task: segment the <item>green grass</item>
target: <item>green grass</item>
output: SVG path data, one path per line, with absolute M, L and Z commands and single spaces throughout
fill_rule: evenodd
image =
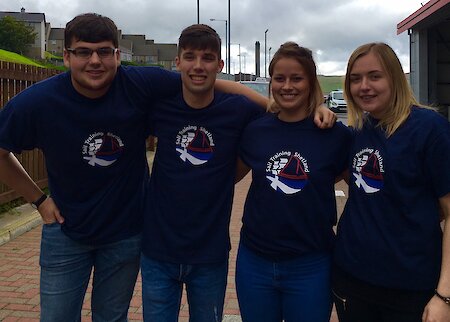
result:
M 0 205 L 0 218 L 1 218 L 3 214 L 7 213 L 12 214 L 17 214 L 17 212 L 15 210 L 15 208 L 22 205 L 26 203 L 25 199 L 21 198 L 19 198 L 12 201 Z
M 68 70 L 65 66 L 61 65 L 54 65 L 53 62 L 58 61 L 62 62 L 64 57 L 54 55 L 48 52 L 45 52 L 46 59 L 42 61 L 37 61 L 18 54 L 0 49 L 0 60 L 10 62 L 28 65 L 31 65 L 43 68 L 55 69 L 57 70 L 66 71 Z M 163 65 L 155 64 L 142 64 L 134 62 L 130 62 L 122 61 L 121 64 L 125 66 L 127 65 L 138 66 L 150 66 L 163 67 Z
M 344 76 L 327 76 L 319 75 L 318 77 L 322 90 L 324 94 L 328 94 L 331 91 L 337 89 L 343 89 L 344 83 Z
M 31 65 L 39 67 L 44 67 L 43 65 L 39 64 L 32 60 L 16 53 L 11 52 L 0 49 L 0 60 L 16 63 L 22 64 Z
M 27 203 L 25 199 L 21 197 L 20 197 L 16 199 L 6 203 L 0 205 L 0 217 L 5 214 L 7 213 L 15 215 L 19 213 L 15 210 L 15 208 Z M 43 188 L 42 190 L 49 196 L 50 192 L 48 188 Z
M 52 59 L 56 60 L 63 61 L 63 57 L 61 56 L 57 56 L 50 53 L 46 51 L 45 54 L 45 58 L 48 59 Z
M 50 60 L 58 60 L 62 61 L 62 57 L 55 56 L 51 54 L 46 52 L 47 61 L 37 61 L 26 57 L 19 54 L 7 51 L 0 49 L 0 60 L 9 62 L 22 64 L 35 66 L 43 68 L 54 69 L 64 71 L 68 69 L 61 65 L 60 66 L 54 65 Z

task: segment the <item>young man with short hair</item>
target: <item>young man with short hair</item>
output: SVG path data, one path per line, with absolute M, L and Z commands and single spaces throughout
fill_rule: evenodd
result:
M 92 321 L 125 321 L 139 268 L 143 204 L 148 176 L 145 142 L 148 133 L 146 121 L 148 105 L 156 99 L 173 95 L 182 90 L 179 75 L 159 68 L 120 68 L 117 27 L 109 18 L 94 14 L 85 14 L 76 17 L 66 25 L 64 62 L 70 71 L 33 85 L 12 99 L 0 112 L 0 180 L 21 194 L 39 210 L 44 222 L 42 236 L 40 262 L 41 321 L 79 321 L 84 297 L 92 269 L 93 268 Z M 39 147 L 45 155 L 51 197 L 45 195 L 31 179 L 11 152 L 17 153 Z
M 159 101 L 151 112 L 151 125 L 158 142 L 150 183 L 148 203 L 144 218 L 143 251 L 142 261 L 144 320 L 151 322 L 177 321 L 178 317 L 183 284 L 186 286 L 191 322 L 222 321 L 222 314 L 228 267 L 228 255 L 230 247 L 229 226 L 233 194 L 235 169 L 239 137 L 245 125 L 263 113 L 263 109 L 242 96 L 216 92 L 213 86 L 217 75 L 224 66 L 220 56 L 221 42 L 216 32 L 208 26 L 200 24 L 188 27 L 181 33 L 176 64 L 182 78 L 182 93 L 173 98 Z

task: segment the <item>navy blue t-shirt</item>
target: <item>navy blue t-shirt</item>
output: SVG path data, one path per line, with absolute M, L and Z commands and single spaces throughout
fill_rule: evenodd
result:
M 148 132 L 146 120 L 151 103 L 158 99 L 181 91 L 181 83 L 179 75 L 159 68 L 126 68 L 120 67 L 110 88 L 104 96 L 97 99 L 89 99 L 79 94 L 72 85 L 70 73 L 64 73 L 35 84 L 12 99 L 0 113 L 0 147 L 16 153 L 38 147 L 44 152 L 50 189 L 54 200 L 65 220 L 62 229 L 70 237 L 81 242 L 102 244 L 123 239 L 138 233 L 142 230 L 142 215 L 148 172 L 145 150 L 145 139 Z
M 282 122 L 275 114 L 268 114 L 252 123 L 244 130 L 240 155 L 242 159 L 252 170 L 252 181 L 245 204 L 241 234 L 241 242 L 252 251 L 271 260 L 277 261 L 294 258 L 310 252 L 330 252 L 334 239 L 333 227 L 336 223 L 336 205 L 334 188 L 335 178 L 344 171 L 347 163 L 351 134 L 347 127 L 338 121 L 333 128 L 323 130 L 316 127 L 311 117 L 298 122 Z
M 450 193 L 450 123 L 438 114 L 428 109 L 413 107 L 411 113 L 405 123 L 388 139 L 381 127 L 376 127 L 378 121 L 369 117 L 361 131 L 355 131 L 354 143 L 351 150 L 350 169 L 349 197 L 338 227 L 335 261 L 340 268 L 361 280 L 375 285 L 392 288 L 416 290 L 430 290 L 436 287 L 440 272 L 442 245 L 442 232 L 440 226 L 438 198 Z
M 213 102 L 205 108 L 195 109 L 188 106 L 180 93 L 176 98 L 159 102 L 152 111 L 152 118 L 154 134 L 157 138 L 157 149 L 153 165 L 147 209 L 144 216 L 144 233 L 143 252 L 148 257 L 165 262 L 189 264 L 212 263 L 226 260 L 230 248 L 229 233 L 229 226 L 234 188 L 238 143 L 244 127 L 256 117 L 264 113 L 263 109 L 241 96 L 216 92 Z

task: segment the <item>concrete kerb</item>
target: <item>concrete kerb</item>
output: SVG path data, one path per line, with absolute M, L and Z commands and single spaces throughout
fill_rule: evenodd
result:
M 33 209 L 29 204 L 25 204 L 16 208 L 9 213 L 2 214 L 2 216 L 0 219 L 0 246 L 11 240 L 34 228 L 42 223 L 42 219 L 40 215 L 37 210 Z

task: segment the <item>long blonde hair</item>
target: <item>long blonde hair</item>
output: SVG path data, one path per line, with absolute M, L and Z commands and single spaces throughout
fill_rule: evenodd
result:
M 306 109 L 308 116 L 313 114 L 318 106 L 320 106 L 323 102 L 323 94 L 317 77 L 316 66 L 312 55 L 312 51 L 307 48 L 299 46 L 296 42 L 286 42 L 280 46 L 280 47 L 274 55 L 269 65 L 269 75 L 272 77 L 276 63 L 281 59 L 286 58 L 291 58 L 296 60 L 303 68 L 306 74 L 309 84 L 310 91 L 308 97 L 308 105 Z M 272 96 L 267 109 L 272 112 L 277 112 L 279 109 Z
M 408 117 L 410 113 L 412 105 L 424 107 L 417 102 L 408 83 L 400 62 L 397 56 L 390 46 L 384 43 L 378 43 L 374 42 L 363 45 L 357 48 L 351 55 L 348 62 L 344 85 L 346 98 L 348 107 L 348 124 L 357 129 L 361 129 L 366 117 L 364 112 L 355 102 L 350 90 L 350 75 L 356 60 L 366 55 L 371 52 L 378 58 L 383 70 L 387 76 L 391 90 L 391 96 L 386 111 L 383 115 L 378 124 L 385 130 L 387 137 L 391 136 L 405 121 Z

